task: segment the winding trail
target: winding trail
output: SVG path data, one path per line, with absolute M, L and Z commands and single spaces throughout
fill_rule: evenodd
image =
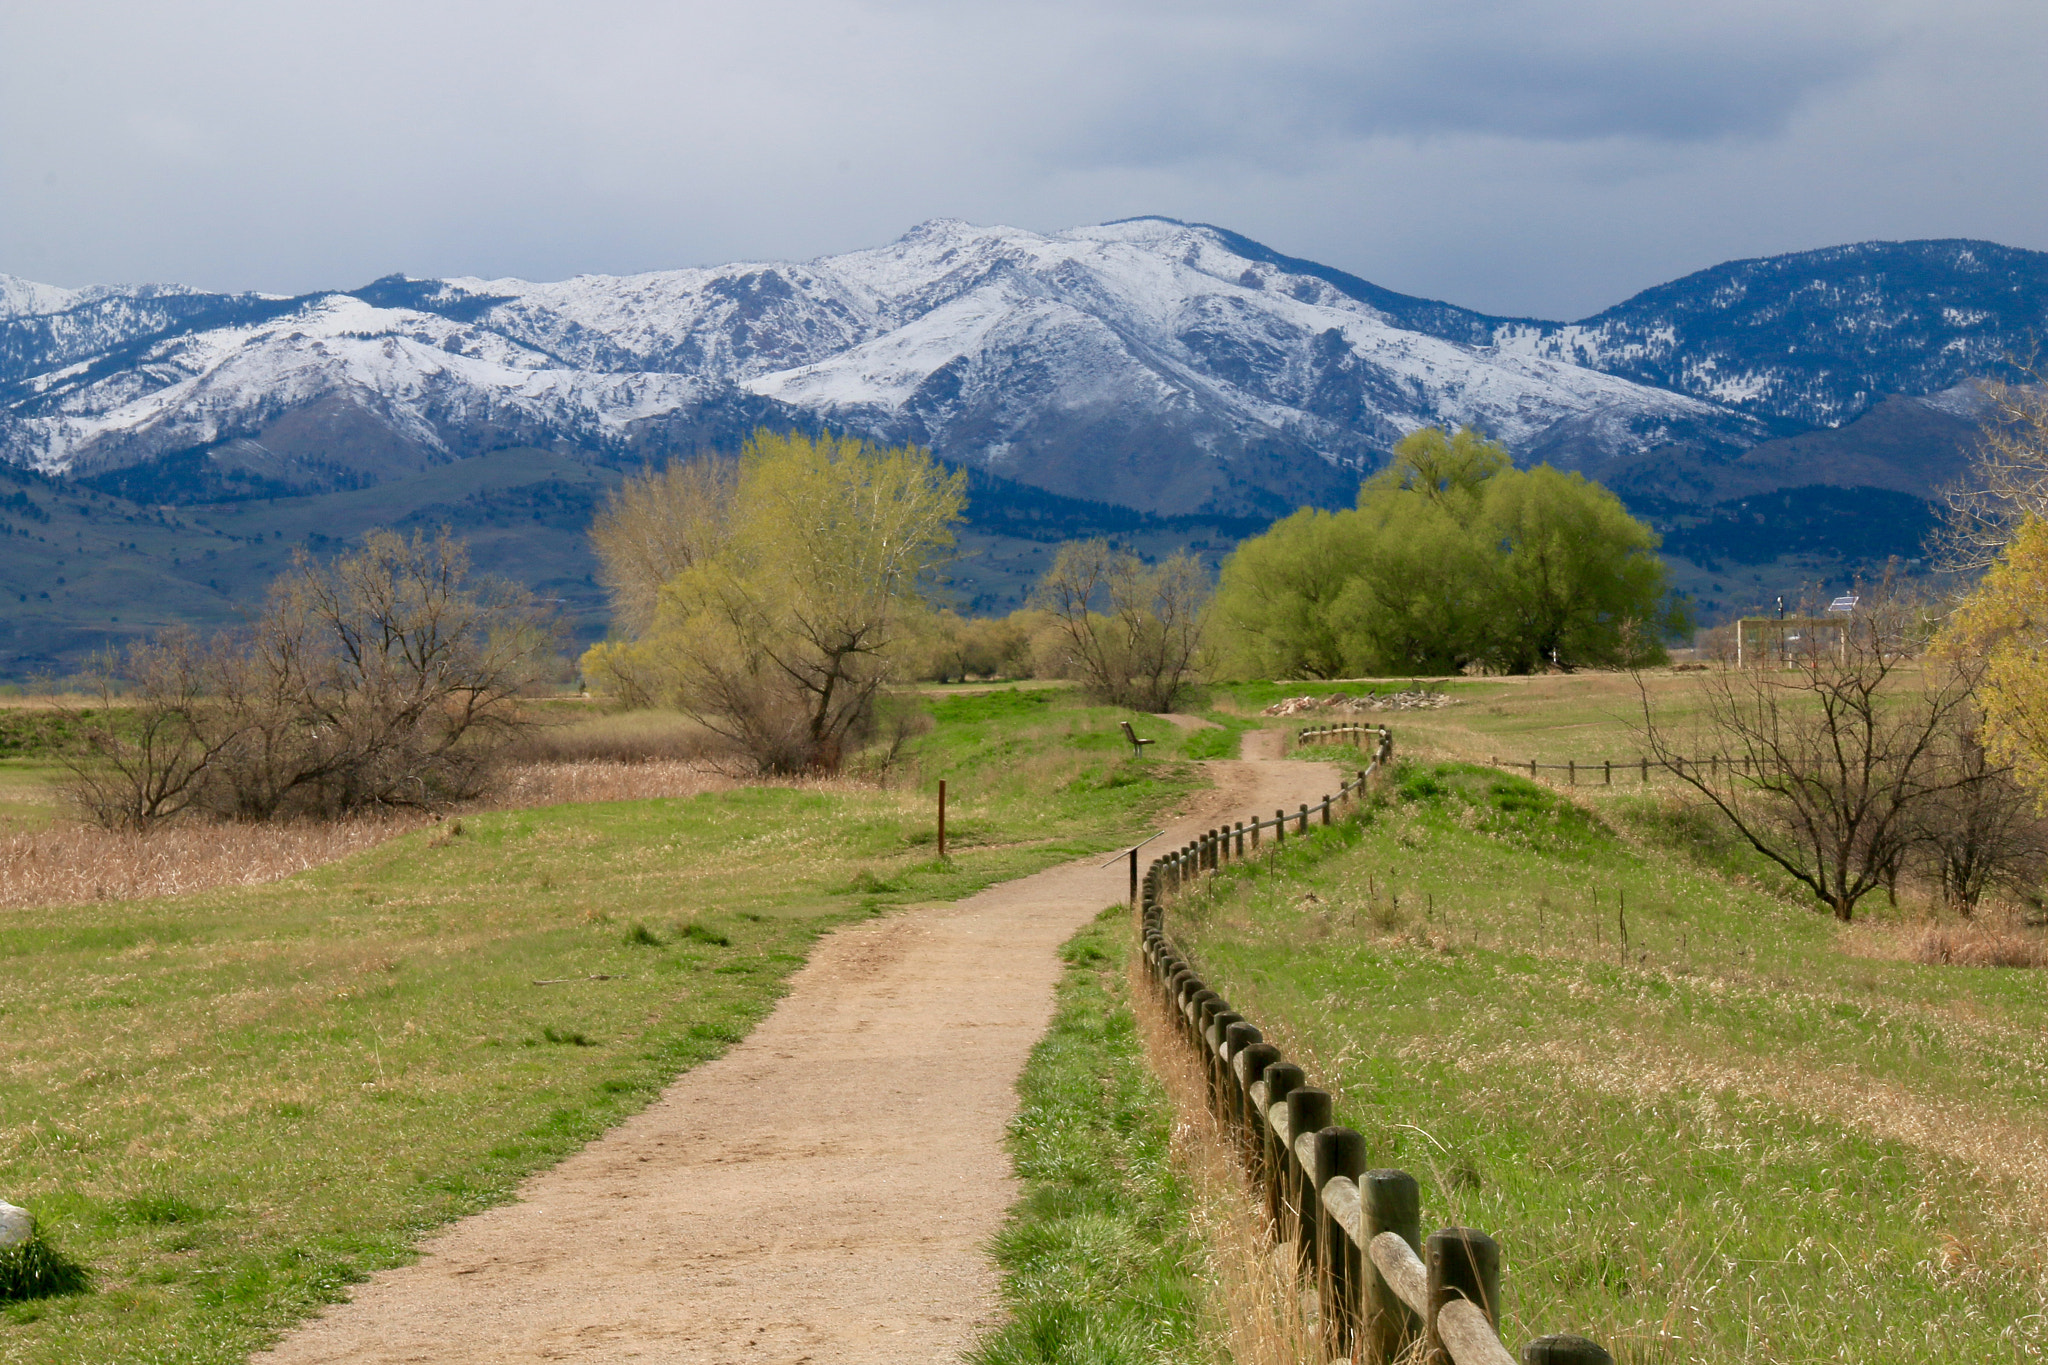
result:
M 1021 1067 L 1050 1020 L 1060 944 L 1126 891 L 1127 870 L 1094 857 L 989 888 L 960 902 L 909 910 L 835 932 L 819 943 L 775 1011 L 727 1055 L 680 1076 L 654 1104 L 523 1187 L 518 1201 L 459 1221 L 429 1240 L 418 1263 L 384 1272 L 254 1361 L 269 1365 L 339 1362 L 702 1362 L 706 1365 L 851 1365 L 953 1362 L 999 1312 L 996 1273 L 985 1248 L 1018 1192 L 1003 1145 Z M 1280 733 L 1248 732 L 1246 759 L 1208 763 L 1216 786 L 1194 796 L 1157 846 L 1173 847 L 1211 824 L 1319 799 L 1336 786 L 1329 765 L 1277 759 Z

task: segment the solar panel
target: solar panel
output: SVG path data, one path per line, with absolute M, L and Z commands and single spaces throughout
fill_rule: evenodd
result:
M 1855 595 L 1843 595 L 1834 599 L 1827 610 L 1831 612 L 1849 613 L 1854 611 L 1860 599 Z

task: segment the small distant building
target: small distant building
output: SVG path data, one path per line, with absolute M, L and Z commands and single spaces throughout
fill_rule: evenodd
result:
M 1849 612 L 1853 611 L 1855 598 L 1836 599 L 1850 603 L 1847 608 L 1829 607 L 1829 614 L 1818 617 L 1743 617 L 1736 624 L 1736 662 L 1738 667 L 1748 664 L 1786 663 L 1800 656 L 1823 651 L 1838 652 L 1845 647 Z

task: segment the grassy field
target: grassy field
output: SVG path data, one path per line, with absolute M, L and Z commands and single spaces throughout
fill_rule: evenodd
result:
M 1598 807 L 1574 805 L 1552 789 L 1468 763 L 1416 761 L 1363 820 L 1290 847 L 1276 864 L 1228 870 L 1210 893 L 1182 900 L 1168 921 L 1213 984 L 1337 1094 L 1338 1120 L 1366 1133 L 1371 1164 L 1404 1166 L 1422 1181 L 1426 1223 L 1482 1226 L 1506 1247 L 1507 1337 L 1585 1330 L 1630 1362 L 2036 1360 L 2047 1342 L 2048 1082 L 2038 1043 L 2048 1024 L 2048 978 L 2037 972 L 1914 965 L 1885 950 L 1887 923 L 1845 932 L 1795 898 L 1713 826 L 1651 796 L 1601 793 Z M 1540 722 L 1560 680 L 1534 680 L 1497 713 L 1483 699 L 1517 693 L 1480 683 L 1469 706 L 1418 716 L 1396 730 L 1452 750 L 1517 734 L 1548 743 Z M 1561 722 L 1597 734 L 1612 685 L 1595 680 L 1556 707 Z
M 404 1260 L 423 1231 L 507 1197 L 516 1184 L 645 1103 L 679 1072 L 723 1050 L 768 1010 L 815 937 L 836 925 L 906 904 L 945 900 L 1136 834 L 1200 779 L 1180 758 L 1181 733 L 1154 717 L 1135 720 L 1158 744 L 1142 763 L 1128 758 L 1111 711 L 1078 705 L 1070 693 L 1037 691 L 939 700 L 936 729 L 912 743 L 893 788 L 847 784 L 741 789 L 688 799 L 601 803 L 467 815 L 278 883 L 154 901 L 111 901 L 10 911 L 0 921 L 0 1195 L 34 1209 L 57 1245 L 92 1269 L 95 1291 L 0 1307 L 0 1361 L 233 1361 L 373 1269 Z M 949 859 L 934 859 L 931 787 L 942 775 L 950 782 Z

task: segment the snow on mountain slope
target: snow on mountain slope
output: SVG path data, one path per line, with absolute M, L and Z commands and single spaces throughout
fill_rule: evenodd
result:
M 357 444 L 415 464 L 514 442 L 653 456 L 701 438 L 709 408 L 819 420 L 881 438 L 915 440 L 1044 488 L 1167 511 L 1272 511 L 1337 496 L 1403 433 L 1430 422 L 1472 422 L 1520 449 L 1589 469 L 1676 438 L 1740 450 L 1762 436 L 1759 424 L 1721 404 L 1576 364 L 1558 343 L 1515 336 L 1480 346 L 1403 327 L 1329 272 L 1307 273 L 1223 231 L 1160 219 L 1141 219 L 1045 234 L 935 219 L 888 245 L 800 264 L 761 263 L 538 283 L 514 280 L 380 281 L 362 290 L 295 300 L 150 289 L 63 291 L 8 280 L 0 290 L 0 448 L 9 459 L 81 475 L 235 442 L 244 460 L 286 453 L 346 469 Z
M 2048 324 L 2048 254 L 1967 239 L 1862 243 L 1757 259 L 1727 262 L 1648 290 L 1591 318 L 1569 325 L 1499 322 L 1493 340 L 1504 354 L 1545 356 L 1808 426 L 1837 428 L 1888 396 L 1933 394 L 1988 373 L 2006 373 L 2014 358 L 2025 359 Z

